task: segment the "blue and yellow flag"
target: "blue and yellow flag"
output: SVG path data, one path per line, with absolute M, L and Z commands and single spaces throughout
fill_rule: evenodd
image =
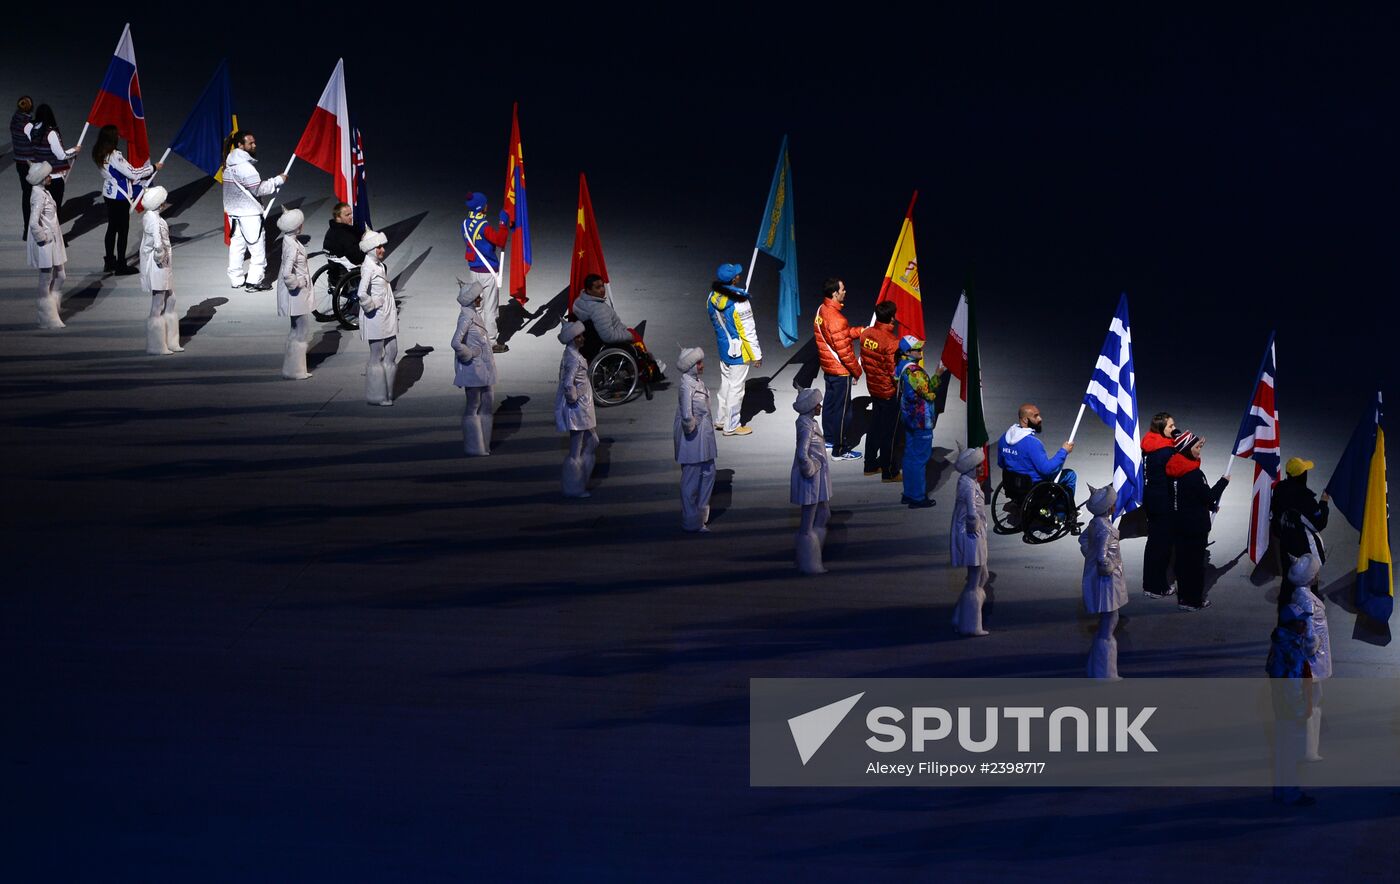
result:
M 1378 622 L 1388 622 L 1393 609 L 1393 571 L 1389 537 L 1385 445 L 1381 392 L 1377 392 L 1374 402 L 1354 432 L 1327 487 L 1328 494 L 1349 523 L 1360 531 L 1357 571 L 1356 603 L 1359 609 Z
M 185 159 L 208 175 L 218 177 L 225 159 L 225 143 L 237 127 L 231 93 L 231 83 L 226 60 L 221 62 L 189 116 L 173 140 L 171 150 Z
M 778 319 L 780 341 L 786 348 L 797 341 L 800 309 L 791 173 L 786 134 L 782 140 L 776 168 L 755 249 L 782 262 L 779 278 Z

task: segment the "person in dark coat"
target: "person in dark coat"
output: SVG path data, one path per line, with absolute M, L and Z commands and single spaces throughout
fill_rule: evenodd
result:
M 29 95 L 23 95 L 18 98 L 15 112 L 10 123 L 12 154 L 18 174 L 21 189 L 22 239 L 27 241 L 30 216 L 30 208 L 32 187 L 27 180 L 30 163 L 36 161 L 36 150 L 28 137 L 27 130 L 33 119 L 34 104 Z
M 1185 611 L 1199 611 L 1210 606 L 1204 586 L 1206 554 L 1212 513 L 1216 511 L 1230 477 L 1224 475 L 1212 486 L 1208 485 L 1201 468 L 1201 455 L 1204 439 L 1188 431 L 1181 431 L 1174 443 L 1174 453 L 1167 462 L 1165 472 L 1171 482 L 1171 517 L 1173 545 L 1175 549 L 1178 586 L 1178 609 Z
M 1319 562 L 1325 562 L 1326 554 L 1321 535 L 1328 523 L 1330 514 L 1329 495 L 1324 491 L 1320 500 L 1307 484 L 1308 473 L 1314 466 L 1314 462 L 1293 456 L 1286 462 L 1284 470 L 1286 477 L 1275 486 L 1270 507 L 1270 528 L 1274 535 L 1284 563 L 1311 553 L 1316 548 Z M 1280 613 L 1290 603 L 1297 587 L 1290 583 L 1285 565 L 1278 603 Z
M 1148 523 L 1148 530 L 1142 571 L 1143 591 L 1148 598 L 1162 598 L 1174 595 L 1176 591 L 1168 576 L 1172 558 L 1171 495 L 1171 481 L 1166 474 L 1166 465 L 1175 452 L 1172 443 L 1178 431 L 1173 416 L 1165 411 L 1152 417 L 1148 432 L 1141 441 L 1145 481 L 1143 503 Z
M 327 231 L 323 239 L 322 248 L 330 256 L 342 258 L 357 266 L 363 262 L 364 254 L 359 248 L 360 234 L 353 225 L 353 211 L 351 206 L 343 202 L 338 202 L 334 207 Z M 347 272 L 343 266 L 330 260 L 328 274 L 331 286 L 339 285 Z

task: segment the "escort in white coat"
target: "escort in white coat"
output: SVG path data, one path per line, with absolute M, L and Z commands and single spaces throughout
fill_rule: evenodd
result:
M 822 393 L 809 387 L 799 393 L 793 405 L 799 416 L 796 422 L 796 445 L 790 479 L 790 502 L 802 506 L 800 526 L 796 538 L 796 557 L 799 570 L 805 574 L 826 573 L 821 555 L 830 513 L 828 502 L 831 496 L 829 465 L 823 434 L 817 418 L 821 411 Z
M 277 225 L 282 235 L 281 261 L 276 286 L 278 316 L 288 317 L 290 327 L 285 343 L 282 377 L 295 380 L 312 378 L 307 368 L 307 355 L 311 336 L 312 284 L 305 245 L 299 240 L 304 224 L 304 215 L 299 209 L 284 211 L 278 218 Z
M 984 492 L 976 477 L 978 469 L 986 458 L 981 446 L 963 449 L 954 465 L 959 477 L 950 528 L 950 566 L 967 568 L 966 582 L 955 606 L 952 621 L 955 631 L 962 636 L 984 636 L 989 634 L 982 624 L 982 611 L 986 596 L 985 586 L 989 577 L 986 504 Z
M 37 322 L 40 329 L 60 329 L 66 327 L 59 314 L 62 287 L 65 277 L 66 252 L 55 199 L 48 191 L 52 168 L 48 162 L 31 163 L 26 180 L 32 187 L 30 202 L 31 208 L 27 244 L 27 260 L 30 267 L 39 270 L 40 276 L 37 304 Z
M 146 353 L 153 355 L 168 355 L 184 351 L 180 344 L 179 319 L 173 287 L 173 251 L 168 224 L 161 214 L 167 203 L 168 193 L 164 187 L 154 186 L 145 193 L 142 200 L 142 236 L 138 259 L 141 288 L 151 293 L 151 301 L 146 324 Z
M 465 402 L 462 425 L 464 451 L 467 456 L 487 456 L 490 452 L 494 406 L 493 387 L 497 380 L 497 372 L 489 333 L 480 310 L 483 296 L 483 286 L 475 280 L 466 283 L 458 278 L 459 290 L 457 299 L 460 306 L 459 317 L 452 341 L 455 358 L 454 384 L 465 391 Z
M 369 404 L 391 407 L 398 351 L 397 342 L 397 308 L 392 290 L 383 261 L 387 237 L 382 233 L 367 228 L 360 241 L 360 249 L 366 255 L 362 264 L 358 295 L 360 310 L 360 334 L 369 344 L 369 356 L 366 368 L 366 399 Z
M 1326 613 L 1325 599 L 1311 589 L 1318 577 L 1322 564 L 1315 540 L 1308 531 L 1309 553 L 1299 557 L 1290 557 L 1291 563 L 1287 576 L 1288 583 L 1294 586 L 1292 603 L 1308 614 L 1313 642 L 1313 652 L 1308 659 L 1312 675 L 1313 713 L 1306 721 L 1306 749 L 1305 760 L 1314 762 L 1323 760 L 1320 754 L 1321 707 L 1323 690 L 1320 682 L 1331 677 L 1333 670 L 1329 628 Z
M 564 496 L 572 498 L 588 498 L 587 483 L 593 469 L 598 441 L 592 389 L 587 362 L 580 349 L 585 328 L 582 322 L 564 323 L 557 337 L 565 347 L 561 360 L 555 404 L 556 428 L 569 433 L 570 446 L 562 467 L 562 487 Z
M 280 175 L 263 181 L 255 169 L 257 159 L 240 147 L 235 147 L 227 155 L 224 168 L 222 193 L 224 213 L 228 215 L 232 226 L 230 241 L 227 274 L 232 287 L 259 286 L 263 283 L 266 267 L 265 240 L 265 220 L 262 203 L 256 198 L 275 194 L 286 181 L 286 176 Z M 244 269 L 245 256 L 249 261 L 248 268 Z
M 1111 485 L 1103 488 L 1090 488 L 1091 493 L 1086 508 L 1094 517 L 1080 535 L 1080 545 L 1084 560 L 1082 587 L 1085 608 L 1090 614 L 1100 614 L 1099 627 L 1092 644 L 1087 666 L 1087 675 L 1092 678 L 1118 680 L 1116 639 L 1113 634 L 1119 618 L 1118 609 L 1129 602 L 1117 527 L 1112 524 L 1111 517 L 1116 500 L 1116 491 Z
M 677 365 L 681 375 L 678 387 L 678 404 L 673 429 L 676 462 L 682 466 L 681 494 L 682 528 L 688 532 L 708 532 L 709 502 L 714 488 L 717 447 L 710 405 L 710 393 L 702 378 L 704 353 L 699 347 L 681 350 Z

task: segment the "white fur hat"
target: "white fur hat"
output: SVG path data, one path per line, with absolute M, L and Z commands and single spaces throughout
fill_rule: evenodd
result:
M 484 286 L 475 280 L 465 282 L 458 277 L 459 291 L 457 298 L 458 303 L 466 308 L 474 305 L 476 301 L 483 297 Z
M 704 359 L 704 353 L 702 349 L 698 348 L 686 348 L 681 350 L 677 362 L 677 368 L 683 373 L 687 373 L 698 363 Z
M 1116 490 L 1113 485 L 1100 488 L 1094 488 L 1090 486 L 1090 496 L 1086 505 L 1087 510 L 1095 516 L 1111 514 L 1116 503 Z
M 285 234 L 292 233 L 300 229 L 304 223 L 304 216 L 303 212 L 297 209 L 290 209 L 283 212 L 279 217 L 277 221 L 277 226 L 280 231 Z
M 799 393 L 793 404 L 794 410 L 801 414 L 807 414 L 813 412 L 821 403 L 823 398 L 823 394 L 815 388 L 806 388 Z
M 1288 582 L 1296 586 L 1309 586 L 1320 572 L 1321 564 L 1313 554 L 1306 554 L 1297 558 L 1290 557 L 1291 563 L 1287 573 Z
M 387 236 L 382 233 L 366 227 L 359 243 L 359 250 L 367 254 L 380 246 L 387 244 Z
M 566 345 L 570 344 L 574 339 L 584 334 L 586 330 L 584 323 L 580 322 L 566 322 L 562 326 L 558 336 L 559 341 Z
M 47 162 L 41 162 L 36 164 L 31 164 L 26 176 L 26 181 L 32 186 L 38 186 L 52 174 L 52 165 Z
M 974 472 L 985 460 L 983 449 L 979 446 L 965 449 L 961 452 L 955 462 L 955 468 L 959 473 L 966 474 Z
M 168 193 L 167 189 L 161 186 L 153 186 L 145 191 L 141 197 L 141 202 L 143 211 L 157 211 L 168 201 Z

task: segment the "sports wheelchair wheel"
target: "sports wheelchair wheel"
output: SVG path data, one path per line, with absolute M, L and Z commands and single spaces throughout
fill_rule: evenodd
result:
M 334 313 L 332 287 L 328 271 L 331 268 L 327 265 L 317 269 L 312 277 L 312 314 L 318 322 L 328 322 L 337 320 Z
M 1000 535 L 1009 535 L 1019 533 L 1021 529 L 1021 501 L 1014 499 L 1014 495 L 1008 491 L 1006 483 L 1002 482 L 998 484 L 992 495 L 990 506 L 994 532 Z
M 359 330 L 360 311 L 358 299 L 358 290 L 360 282 L 360 273 L 358 268 L 346 273 L 341 282 L 332 292 L 332 299 L 334 314 L 341 328 L 348 331 Z
M 1021 528 L 1024 542 L 1031 544 L 1041 544 L 1054 541 L 1069 533 L 1071 524 L 1076 517 L 1076 507 L 1067 489 L 1058 483 L 1046 481 L 1036 484 L 1028 494 L 1022 508 Z
M 608 407 L 625 403 L 639 394 L 640 374 L 636 359 L 630 349 L 607 347 L 594 357 L 589 366 L 589 376 L 593 388 L 595 401 L 601 407 Z

